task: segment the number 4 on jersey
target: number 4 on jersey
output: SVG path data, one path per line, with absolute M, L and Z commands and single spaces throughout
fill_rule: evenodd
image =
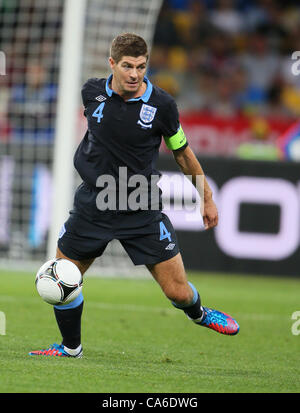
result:
M 100 123 L 102 118 L 103 118 L 103 114 L 102 114 L 105 104 L 105 102 L 102 103 L 97 107 L 92 116 L 97 118 L 97 123 Z
M 171 241 L 171 233 L 169 232 L 168 231 L 166 227 L 162 221 L 160 223 L 160 241 L 166 239 L 167 237 L 170 243 Z

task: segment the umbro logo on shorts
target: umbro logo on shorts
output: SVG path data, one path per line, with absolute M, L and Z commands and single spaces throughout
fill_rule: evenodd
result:
M 169 250 L 173 250 L 174 246 L 175 248 L 175 243 L 169 243 L 167 247 L 164 249 Z
M 96 101 L 102 102 L 108 98 L 104 97 L 106 96 L 100 95 L 94 99 L 98 100 Z

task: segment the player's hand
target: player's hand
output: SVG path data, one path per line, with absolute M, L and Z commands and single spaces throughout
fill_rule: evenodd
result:
M 218 213 L 217 208 L 212 198 L 204 202 L 203 222 L 204 224 L 205 230 L 215 227 L 218 223 Z

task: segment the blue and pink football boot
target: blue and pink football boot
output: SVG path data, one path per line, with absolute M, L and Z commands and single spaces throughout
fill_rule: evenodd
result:
M 219 311 L 206 307 L 202 307 L 203 313 L 202 317 L 200 319 L 192 320 L 197 324 L 209 328 L 219 333 L 227 335 L 236 335 L 239 331 L 239 325 L 236 320 L 229 315 L 223 312 Z
M 72 355 L 66 352 L 64 346 L 61 344 L 57 344 L 55 343 L 48 348 L 49 349 L 44 349 L 30 352 L 29 355 L 36 356 L 43 356 L 62 357 L 66 357 L 81 358 L 83 354 L 82 349 L 81 350 L 78 354 L 74 355 Z

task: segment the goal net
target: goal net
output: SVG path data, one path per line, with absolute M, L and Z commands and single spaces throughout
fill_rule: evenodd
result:
M 58 184 L 53 168 L 55 157 L 55 142 L 58 125 L 57 121 L 63 68 L 62 50 L 67 0 L 0 0 L 0 183 L 0 267 L 5 268 L 34 268 L 49 257 L 49 239 L 52 226 L 51 212 L 60 199 L 55 199 L 55 189 Z M 134 32 L 144 37 L 150 47 L 162 0 L 75 0 L 83 3 L 84 11 L 82 32 L 82 46 L 79 71 L 81 84 L 91 77 L 105 77 L 108 73 L 108 59 L 110 43 L 117 34 L 127 31 Z M 102 257 L 96 260 L 92 272 L 114 275 L 144 273 L 144 269 L 134 267 L 122 247 L 117 241 L 113 241 L 108 246 Z M 77 89 L 78 98 L 76 116 L 71 119 L 66 119 L 63 126 L 67 129 L 72 123 L 76 130 L 70 150 L 77 146 L 85 131 L 85 127 L 80 99 L 80 83 Z M 78 174 L 72 171 L 72 194 L 79 181 Z M 78 46 L 71 41 L 68 45 L 71 51 Z M 75 34 L 77 29 L 76 24 L 73 28 Z

